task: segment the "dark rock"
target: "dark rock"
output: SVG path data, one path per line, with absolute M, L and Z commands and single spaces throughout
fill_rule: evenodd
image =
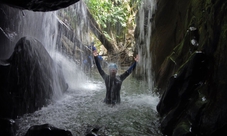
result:
M 9 5 L 10 6 L 18 8 L 30 10 L 37 11 L 51 11 L 56 10 L 67 7 L 79 1 L 80 0 L 56 0 L 58 1 L 54 0 L 22 0 L 18 1 L 12 0 L 1 0 L 0 3 Z
M 1 74 L 0 83 L 0 107 L 1 111 L 0 113 L 0 117 L 15 118 L 24 114 L 33 112 L 46 105 L 50 103 L 54 94 L 54 91 L 58 91 L 62 92 L 66 90 L 68 86 L 67 85 L 64 78 L 60 67 L 54 63 L 52 59 L 41 43 L 35 39 L 31 38 L 24 37 L 19 40 L 11 57 L 6 61 L 11 64 L 8 66 L 0 66 L 0 76 Z
M 191 128 L 192 130 L 190 123 L 189 125 L 189 121 L 185 120 L 187 121 L 183 121 L 177 126 L 176 127 L 174 131 L 172 136 L 196 136 L 196 135 L 192 133 Z
M 162 116 L 166 114 L 170 111 L 186 101 L 187 102 L 192 95 L 193 93 L 197 93 L 196 91 L 194 92 L 193 90 L 204 83 L 204 77 L 207 71 L 206 68 L 207 67 L 205 54 L 201 53 L 195 53 L 187 64 L 183 65 L 185 66 L 179 70 L 180 71 L 173 76 L 172 76 L 169 82 L 167 89 L 162 96 L 161 100 L 157 106 L 157 110 L 160 114 Z
M 16 131 L 17 127 L 15 121 L 11 119 L 4 118 L 0 118 L 0 135 L 3 136 L 15 136 L 16 135 Z
M 179 71 L 176 75 L 171 78 L 170 83 L 167 89 L 163 95 L 158 105 L 157 104 L 157 109 L 160 115 L 164 117 L 161 123 L 161 130 L 164 134 L 168 135 L 172 135 L 173 131 L 177 132 L 178 131 L 174 129 L 178 124 L 182 118 L 184 118 L 189 117 L 189 120 L 190 119 L 194 118 L 193 122 L 196 122 L 196 117 L 199 113 L 198 114 L 198 110 L 197 111 L 192 108 L 195 108 L 194 104 L 196 99 L 194 98 L 198 98 L 198 93 L 199 95 L 198 88 L 200 87 L 204 84 L 205 80 L 205 76 L 208 70 L 205 68 L 207 68 L 207 64 L 206 55 L 202 53 L 194 53 L 194 54 L 191 58 Z M 197 109 L 200 109 L 203 106 L 201 105 Z M 190 112 L 193 111 L 194 113 Z M 181 125 L 180 127 L 177 128 L 181 128 Z M 188 114 L 191 113 L 190 115 Z M 179 123 L 182 124 L 184 123 Z
M 37 125 L 30 127 L 26 134 L 24 135 L 27 136 L 72 136 L 72 133 L 70 131 L 61 129 L 49 124 L 44 124 L 42 125 Z
M 152 62 L 154 71 L 156 74 L 155 80 L 156 86 L 162 95 L 159 103 L 157 109 L 162 118 L 161 125 L 161 130 L 164 135 L 190 135 L 207 136 L 226 135 L 227 105 L 226 107 L 227 99 L 227 76 L 226 35 L 227 29 L 226 25 L 227 19 L 226 13 L 227 7 L 227 2 L 222 0 L 210 1 L 205 0 L 197 1 L 191 1 L 187 0 L 183 1 L 177 0 L 172 1 L 164 0 L 159 0 L 154 20 L 155 26 L 152 37 L 151 49 L 153 53 L 152 56 L 154 59 Z

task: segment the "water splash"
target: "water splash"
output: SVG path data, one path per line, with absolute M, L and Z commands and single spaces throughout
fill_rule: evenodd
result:
M 137 89 L 141 82 L 134 82 L 135 79 L 129 77 L 123 85 L 122 92 L 122 101 L 120 105 L 116 105 L 112 107 L 103 103 L 103 99 L 105 95 L 105 88 L 103 85 L 101 77 L 95 81 L 85 83 L 85 85 L 91 85 L 90 87 L 80 90 L 70 90 L 59 100 L 55 103 L 42 108 L 41 110 L 35 112 L 35 113 L 26 115 L 22 118 L 17 121 L 20 122 L 20 129 L 17 136 L 22 136 L 27 129 L 33 125 L 40 124 L 48 123 L 53 124 L 57 127 L 64 129 L 70 130 L 74 135 L 85 135 L 86 131 L 89 127 L 93 128 L 96 126 L 100 127 L 99 134 L 102 135 L 139 135 L 143 136 L 152 135 L 152 134 L 158 136 L 160 135 L 157 128 L 159 124 L 158 123 L 158 118 L 155 116 L 156 112 L 155 108 L 157 103 L 157 97 L 150 95 L 148 89 L 144 90 L 142 89 Z M 135 90 L 130 89 L 132 88 L 136 88 Z
M 69 87 L 68 91 L 56 102 L 41 109 L 32 114 L 28 114 L 17 120 L 19 121 L 20 126 L 17 136 L 23 136 L 27 129 L 33 125 L 48 123 L 55 125 L 57 127 L 70 130 L 75 135 L 84 135 L 86 130 L 89 125 L 95 126 L 96 125 L 102 126 L 101 132 L 106 135 L 149 135 L 153 134 L 158 136 L 157 128 L 158 124 L 155 116 L 156 110 L 155 108 L 158 102 L 157 97 L 152 96 L 148 87 L 138 81 L 135 81 L 129 77 L 122 86 L 122 104 L 111 107 L 103 103 L 103 100 L 105 96 L 105 87 L 100 75 L 96 76 L 94 72 L 93 79 L 89 80 L 87 76 L 82 71 L 80 67 L 69 57 L 51 49 L 53 44 L 55 45 L 56 40 L 55 36 L 56 30 L 51 30 L 53 29 L 43 17 L 41 23 L 47 23 L 46 25 L 41 25 L 42 31 L 48 32 L 47 34 L 39 35 L 34 32 L 26 32 L 29 30 L 22 30 L 23 34 L 35 35 L 43 44 L 47 45 L 46 47 L 57 64 L 61 66 L 67 83 L 68 83 Z M 151 26 L 148 20 L 144 18 L 153 16 L 150 8 L 154 6 L 152 1 L 145 0 L 142 5 L 146 10 L 144 9 L 139 13 L 141 17 L 139 20 L 143 20 L 140 25 L 141 29 L 140 34 L 140 42 L 144 44 L 140 48 L 139 53 L 143 55 L 142 60 L 143 67 L 145 72 L 148 76 L 149 88 L 153 87 L 151 74 L 151 63 L 150 46 Z M 80 41 L 90 41 L 89 37 L 81 33 L 81 30 L 86 29 L 86 21 L 81 21 L 75 33 L 77 37 Z M 78 12 L 82 12 L 83 14 L 77 15 L 82 17 L 85 11 L 81 9 L 80 3 L 69 7 Z M 24 19 L 22 24 L 31 18 L 25 18 L 34 13 L 25 12 L 24 13 Z M 48 13 L 46 20 L 47 19 L 53 17 L 53 13 Z M 44 13 L 38 13 L 38 17 L 44 16 Z M 146 24 L 147 29 L 143 28 L 143 24 Z M 31 23 L 35 24 L 33 14 L 33 19 Z M 54 24 L 55 24 L 55 20 L 52 20 Z M 147 15 L 147 10 L 149 11 Z M 148 32 L 143 32 L 148 30 Z
M 88 84 L 88 77 L 84 74 L 82 70 L 76 63 L 76 62 L 71 59 L 68 58 L 59 52 L 57 50 L 55 53 L 55 58 L 57 63 L 61 65 L 63 72 L 64 75 L 67 83 L 68 83 L 70 89 L 73 90 L 79 90 L 87 88 L 91 88 L 89 87 L 92 86 L 92 84 Z

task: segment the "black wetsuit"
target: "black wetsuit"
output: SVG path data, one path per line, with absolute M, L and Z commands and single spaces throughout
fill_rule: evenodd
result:
M 120 96 L 120 92 L 122 83 L 126 77 L 128 77 L 133 70 L 134 70 L 136 66 L 136 62 L 134 62 L 130 68 L 122 74 L 120 75 L 118 75 L 114 78 L 110 78 L 110 76 L 105 73 L 102 69 L 98 60 L 98 57 L 93 57 L 95 58 L 95 62 L 98 70 L 103 79 L 104 79 L 106 87 L 106 96 L 104 100 L 105 103 L 109 104 L 113 104 L 120 103 L 121 101 Z

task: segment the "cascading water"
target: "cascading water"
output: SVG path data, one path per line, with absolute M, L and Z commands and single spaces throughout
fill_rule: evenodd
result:
M 35 38 L 42 43 L 54 61 L 56 62 L 55 54 L 56 52 L 55 47 L 56 49 L 56 44 L 58 32 L 57 21 L 56 16 L 56 12 L 35 12 L 24 10 L 22 11 L 21 12 L 22 16 L 20 15 L 19 14 L 18 24 L 19 26 L 17 31 L 19 32 L 18 34 L 18 38 L 20 38 L 23 36 L 33 37 Z M 53 73 L 52 75 L 54 76 L 53 79 L 55 79 L 53 83 L 54 92 L 53 96 L 53 100 L 57 99 L 62 96 L 62 91 L 60 88 L 58 80 L 57 73 L 54 73 L 58 71 L 57 68 L 58 63 L 54 63 L 55 66 L 51 68 Z
M 96 68 L 91 71 L 92 76 L 88 76 L 83 72 L 78 64 L 67 56 L 55 50 L 58 43 L 56 42 L 58 34 L 58 28 L 56 16 L 56 12 L 49 12 L 45 13 L 41 12 L 21 11 L 21 15 L 18 20 L 19 27 L 17 36 L 32 36 L 40 40 L 54 60 L 55 60 L 56 64 L 61 65 L 65 79 L 69 86 L 68 91 L 64 94 L 58 93 L 57 84 L 56 85 L 56 97 L 55 102 L 31 114 L 27 114 L 17 119 L 16 121 L 19 125 L 19 129 L 16 136 L 23 136 L 29 128 L 34 125 L 38 125 L 48 123 L 57 127 L 70 130 L 75 135 L 83 136 L 94 128 L 99 128 L 98 135 L 119 136 L 119 135 L 130 136 L 138 135 L 143 136 L 153 135 L 157 136 L 160 135 L 158 128 L 158 119 L 156 116 L 156 106 L 159 99 L 155 96 L 151 95 L 151 89 L 153 88 L 151 68 L 151 56 L 149 52 L 150 48 L 149 49 L 151 30 L 149 20 L 151 18 L 154 6 L 154 1 L 150 0 L 144 0 L 141 5 L 139 13 L 141 18 L 139 18 L 140 22 L 139 21 L 140 31 L 139 42 L 143 42 L 139 49 L 139 53 L 142 57 L 140 62 L 145 72 L 141 74 L 147 74 L 148 82 L 137 80 L 129 76 L 123 83 L 121 91 L 121 104 L 112 107 L 102 103 L 105 96 L 105 89 L 104 82 L 99 74 L 98 75 Z M 75 33 L 80 42 L 89 43 L 89 35 L 85 35 L 89 32 L 82 33 L 81 30 L 84 30 L 86 22 L 86 18 L 84 16 L 81 23 L 78 27 L 79 28 L 83 25 L 83 29 L 77 29 Z M 83 11 L 83 16 L 85 15 L 85 11 L 82 7 L 80 1 L 74 5 L 68 8 L 76 8 L 75 11 Z M 122 73 L 126 69 L 121 69 L 118 73 Z M 146 24 L 146 28 L 142 25 Z M 146 31 L 146 34 L 141 32 Z
M 152 70 L 152 58 L 151 53 L 150 44 L 152 25 L 152 16 L 155 10 L 156 5 L 156 1 L 154 0 L 143 0 L 141 3 L 138 13 L 137 20 L 137 24 L 136 22 L 138 29 L 136 30 L 138 30 L 136 39 L 136 43 L 138 48 L 138 51 L 141 56 L 142 72 L 141 70 L 140 74 L 145 75 L 145 79 L 147 80 L 149 87 L 149 89 L 153 89 L 154 88 L 152 76 L 153 75 Z
M 23 37 L 31 37 L 42 43 L 48 52 L 50 56 L 54 59 L 55 50 L 56 46 L 56 42 L 58 31 L 57 27 L 56 12 L 35 12 L 24 10 L 20 10 L 5 6 L 1 6 L 1 10 L 6 14 L 8 14 L 8 17 L 5 22 L 9 22 L 9 23 L 6 28 L 1 28 L 1 30 L 10 42 L 8 43 L 2 43 L 1 51 L 5 49 L 5 52 L 1 53 L 0 58 L 3 59 L 8 59 L 12 54 L 14 50 L 15 49 L 13 49 L 18 41 Z M 62 95 L 62 91 L 60 88 L 57 76 L 58 67 L 56 63 L 53 63 L 54 66 L 50 68 L 52 72 L 53 78 L 53 82 L 51 86 L 55 91 L 53 93 L 53 98 L 58 98 Z M 27 76 L 31 76 L 33 75 L 29 75 Z

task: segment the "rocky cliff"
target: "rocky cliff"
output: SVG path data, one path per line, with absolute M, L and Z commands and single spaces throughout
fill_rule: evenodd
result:
M 183 135 L 227 135 L 227 109 L 225 105 L 227 101 L 227 88 L 226 84 L 227 78 L 227 62 L 226 64 L 227 57 L 225 53 L 227 50 L 226 46 L 227 32 L 227 18 L 226 14 L 227 8 L 227 2 L 220 0 L 183 0 L 175 0 L 171 1 L 167 0 L 157 0 L 157 9 L 153 21 L 153 27 L 151 48 L 153 61 L 153 67 L 155 74 L 155 84 L 161 94 L 161 98 L 159 104 L 157 105 L 157 109 L 162 119 L 161 122 L 161 130 L 164 135 L 172 135 L 176 136 Z

